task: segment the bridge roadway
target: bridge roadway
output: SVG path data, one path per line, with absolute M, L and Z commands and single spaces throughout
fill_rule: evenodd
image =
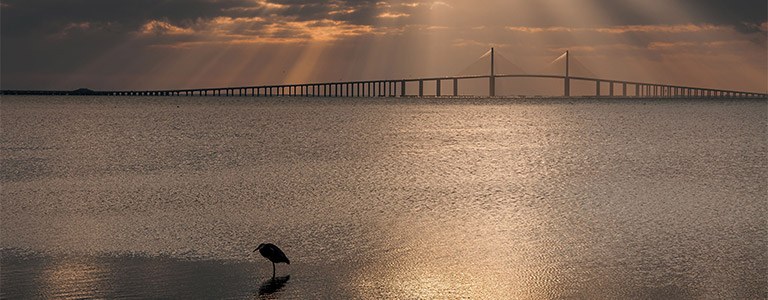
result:
M 495 81 L 499 78 L 543 78 L 563 80 L 565 97 L 570 97 L 570 81 L 590 81 L 595 83 L 595 94 L 586 96 L 602 97 L 679 98 L 768 98 L 768 94 L 762 93 L 661 84 L 572 76 L 552 75 L 501 74 L 497 75 L 476 75 L 387 80 L 380 80 L 295 84 L 188 89 L 141 91 L 36 91 L 6 90 L 0 91 L 4 95 L 97 95 L 120 96 L 257 96 L 332 97 L 409 97 L 413 96 L 424 97 L 424 83 L 435 81 L 435 94 L 430 96 L 442 97 L 442 82 L 452 82 L 452 95 L 444 96 L 459 96 L 459 80 L 476 79 L 489 79 L 489 95 L 495 95 Z M 418 95 L 407 95 L 406 89 L 408 83 L 418 83 Z M 602 94 L 603 83 L 608 85 L 608 94 Z

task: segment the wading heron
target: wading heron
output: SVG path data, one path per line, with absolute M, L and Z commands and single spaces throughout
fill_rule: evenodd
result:
M 283 262 L 287 264 L 291 264 L 289 260 L 283 252 L 283 251 L 273 244 L 269 243 L 261 243 L 253 252 L 259 251 L 261 255 L 271 261 L 273 265 L 273 277 L 275 277 L 275 263 L 279 263 Z

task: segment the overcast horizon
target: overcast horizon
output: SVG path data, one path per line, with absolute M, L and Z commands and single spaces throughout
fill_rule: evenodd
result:
M 90 88 L 96 90 L 135 89 L 170 89 L 419 77 L 456 75 L 492 47 L 527 73 L 553 73 L 550 63 L 568 49 L 595 77 L 768 93 L 768 4 L 763 0 L 719 1 L 670 0 L 638 0 L 616 1 L 603 0 L 439 1 L 390 1 L 210 0 L 125 1 L 107 0 L 1 0 L 0 5 L 0 89 L 63 89 Z

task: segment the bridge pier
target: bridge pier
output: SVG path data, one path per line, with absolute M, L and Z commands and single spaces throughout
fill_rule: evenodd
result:
M 418 83 L 419 81 L 419 88 L 418 93 L 419 97 L 423 97 L 423 82 L 424 84 L 423 80 L 419 80 Z
M 436 96 L 439 97 L 441 96 L 441 81 L 442 80 L 438 79 L 436 81 Z
M 495 76 L 493 75 L 492 74 L 489 78 L 489 95 L 490 97 L 494 97 L 496 96 L 495 89 Z
M 398 95 L 397 92 L 397 82 L 393 81 L 391 81 L 390 84 L 391 92 L 390 96 L 392 97 L 396 97 Z
M 613 97 L 614 95 L 614 83 L 615 82 L 611 81 L 609 83 L 609 96 Z
M 626 83 L 622 83 L 622 93 L 623 97 L 627 97 L 627 85 Z
M 596 82 L 596 91 L 595 93 L 596 97 L 600 97 L 601 93 L 600 86 L 600 81 L 598 80 L 594 81 Z
M 453 96 L 458 96 L 458 80 L 459 79 L 455 78 L 453 80 Z
M 385 97 L 387 97 L 386 85 L 386 81 L 380 81 L 380 96 Z

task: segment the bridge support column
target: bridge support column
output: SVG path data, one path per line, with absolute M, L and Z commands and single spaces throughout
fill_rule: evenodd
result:
M 419 80 L 419 89 L 418 93 L 419 97 L 423 97 L 423 82 L 424 84 L 423 80 Z
M 594 81 L 596 82 L 596 92 L 595 90 L 596 97 L 599 97 L 601 94 L 600 85 L 600 81 L 598 80 Z
M 622 83 L 622 85 L 623 97 L 627 97 L 627 85 L 626 83 Z
M 458 96 L 458 80 L 459 79 L 455 78 L 453 80 L 453 96 Z
M 401 83 L 401 97 L 405 97 L 406 93 L 406 82 L 404 81 L 399 82 Z
M 436 96 L 439 97 L 441 96 L 441 81 L 442 80 L 438 79 L 436 81 Z
M 489 95 L 490 97 L 494 97 L 496 96 L 495 89 L 495 76 L 492 74 L 489 78 Z
M 614 95 L 614 82 L 612 81 L 610 82 L 609 83 L 609 96 L 613 97 Z

